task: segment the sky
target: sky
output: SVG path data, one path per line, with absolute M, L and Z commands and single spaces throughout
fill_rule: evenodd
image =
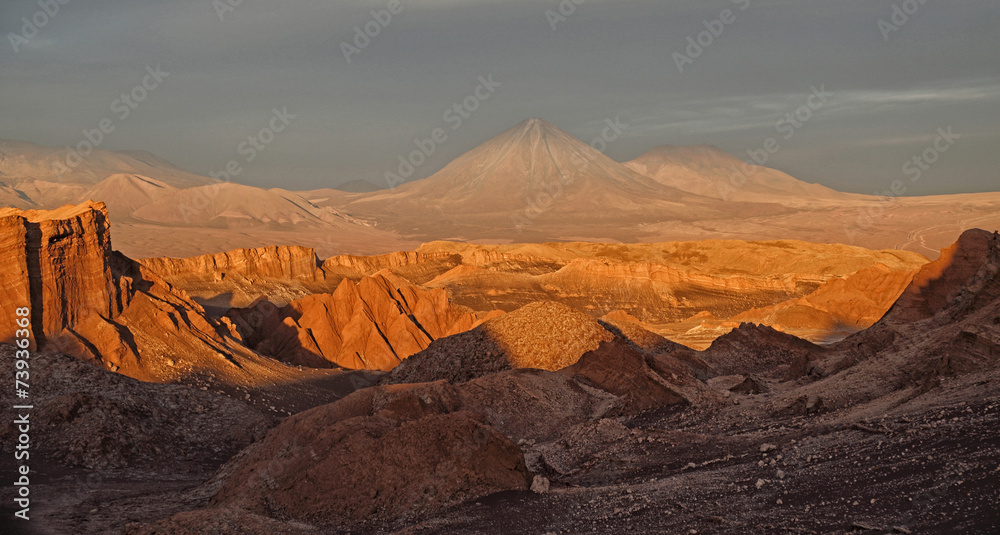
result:
M 298 190 L 321 188 L 361 179 L 382 183 L 421 142 L 428 157 L 414 168 L 413 177 L 429 176 L 455 158 L 529 117 L 543 117 L 588 143 L 600 138 L 610 121 L 620 126 L 612 142 L 594 144 L 616 160 L 627 161 L 658 145 L 712 144 L 745 160 L 766 155 L 765 165 L 843 191 L 876 194 L 902 178 L 910 195 L 1000 191 L 1000 1 L 840 0 L 836 2 L 733 0 L 160 0 L 153 2 L 111 0 L 4 0 L 0 5 L 0 138 L 71 148 L 104 125 L 99 147 L 111 150 L 146 150 L 200 175 L 222 171 L 231 160 L 239 163 L 238 183 Z M 435 128 L 446 132 L 433 141 Z

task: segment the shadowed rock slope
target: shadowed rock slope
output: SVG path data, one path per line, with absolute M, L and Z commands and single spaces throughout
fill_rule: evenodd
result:
M 267 438 L 241 454 L 220 473 L 221 487 L 212 500 L 213 505 L 239 506 L 261 514 L 275 515 L 323 524 L 372 522 L 396 518 L 419 511 L 435 511 L 461 502 L 503 490 L 527 489 L 531 481 L 517 446 L 490 426 L 481 415 L 462 410 L 459 392 L 445 383 L 427 385 L 366 389 L 335 403 L 295 415 L 273 430 Z
M 32 448 L 30 453 L 40 467 L 43 462 L 57 463 L 65 467 L 131 469 L 168 473 L 186 469 L 193 469 L 229 458 L 251 442 L 262 437 L 272 423 L 270 418 L 240 401 L 187 386 L 143 383 L 87 364 L 67 355 L 45 352 L 32 354 L 31 413 Z M 16 442 L 17 436 L 12 409 L 3 407 L 5 425 L 0 426 L 0 437 L 7 445 Z M 0 345 L 0 364 L 13 370 L 15 358 L 12 346 Z
M 940 258 L 922 267 L 915 275 L 912 282 L 885 316 L 884 321 L 890 323 L 904 323 L 922 320 L 935 315 L 961 297 L 966 297 L 975 290 L 975 286 L 981 282 L 981 278 L 988 277 L 988 271 L 997 260 L 998 234 L 978 229 L 964 232 L 957 242 L 951 246 L 942 250 Z

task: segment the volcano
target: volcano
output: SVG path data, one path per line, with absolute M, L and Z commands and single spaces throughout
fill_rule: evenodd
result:
M 694 221 L 732 215 L 734 209 L 741 212 L 763 211 L 763 205 L 729 206 L 719 200 L 661 183 L 611 159 L 599 151 L 543 119 L 533 118 L 523 122 L 461 156 L 433 176 L 404 184 L 394 189 L 371 193 L 355 199 L 347 209 L 353 213 L 380 215 L 393 230 L 420 235 L 433 229 L 439 237 L 444 227 L 450 227 L 459 237 L 507 239 L 515 227 L 519 231 L 572 227 L 580 235 L 607 239 L 626 228 L 657 221 Z M 768 213 L 774 213 L 775 207 L 769 204 Z M 386 219 L 386 213 L 399 214 Z
M 701 195 L 729 201 L 749 201 L 753 202 L 781 200 L 782 202 L 836 200 L 849 200 L 859 196 L 839 192 L 818 184 L 806 183 L 778 170 L 747 163 L 711 145 L 684 146 L 664 145 L 647 151 L 632 161 L 626 162 L 625 166 L 666 186 Z

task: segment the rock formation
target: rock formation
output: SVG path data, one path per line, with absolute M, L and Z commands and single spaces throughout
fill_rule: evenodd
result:
M 942 310 L 964 291 L 967 291 L 974 278 L 988 261 L 994 261 L 999 246 L 996 233 L 977 229 L 964 232 L 956 243 L 942 250 L 940 258 L 922 267 L 914 277 L 911 283 L 885 316 L 887 322 L 911 322 L 931 317 Z
M 240 249 L 212 255 L 204 255 L 185 259 L 159 258 L 144 259 L 140 261 L 142 265 L 151 269 L 168 280 L 176 280 L 210 278 L 220 282 L 230 275 L 239 275 L 249 280 L 271 278 L 311 282 L 325 279 L 324 273 L 320 270 L 314 249 L 296 246 L 273 246 L 253 249 Z
M 280 306 L 312 294 L 333 293 L 344 280 L 358 281 L 385 269 L 415 284 L 422 284 L 460 264 L 461 256 L 451 253 L 432 253 L 402 252 L 373 256 L 338 255 L 319 263 L 313 248 L 293 246 L 273 246 L 253 249 L 236 249 L 223 253 L 187 258 L 152 258 L 139 261 L 174 285 L 182 288 L 205 306 L 216 308 L 247 307 L 262 298 Z
M 258 513 L 330 525 L 380 521 L 415 513 L 426 514 L 472 499 L 503 490 L 528 489 L 531 480 L 517 446 L 490 426 L 480 414 L 462 410 L 460 397 L 453 386 L 443 383 L 365 389 L 340 401 L 292 416 L 270 432 L 266 438 L 241 454 L 217 476 L 222 484 L 212 500 L 213 505 L 243 508 Z
M 764 324 L 818 341 L 824 341 L 824 337 L 833 338 L 868 328 L 880 319 L 897 300 L 910 283 L 917 271 L 894 270 L 883 264 L 878 263 L 871 267 L 862 269 L 846 277 L 837 277 L 826 281 L 810 294 L 767 307 L 747 310 L 733 317 L 730 321 Z
M 117 299 L 118 280 L 112 272 L 112 252 L 107 211 L 103 203 L 89 203 L 77 206 L 68 206 L 52 211 L 23 211 L 11 208 L 0 210 L 0 242 L 8 256 L 0 269 L 0 301 L 12 309 L 0 321 L 0 340 L 7 341 L 13 339 L 17 328 L 13 307 L 31 307 L 31 331 L 37 342 L 43 342 L 49 337 L 93 314 L 111 317 L 119 312 L 124 304 Z
M 247 309 L 233 309 L 226 316 L 233 321 L 245 344 L 259 352 L 289 363 L 315 367 L 338 366 L 353 369 L 389 370 L 411 355 L 424 349 L 434 340 L 469 330 L 480 323 L 481 319 L 469 310 L 451 304 L 446 293 L 439 289 L 422 289 L 384 269 L 371 277 L 364 277 L 356 284 L 345 278 L 332 294 L 315 294 L 292 302 L 280 309 L 264 300 Z
M 413 251 L 414 252 L 397 252 L 388 254 L 371 256 L 341 255 L 330 257 L 322 263 L 322 269 L 329 280 L 338 277 L 356 279 L 361 276 L 370 276 L 382 270 L 388 270 L 415 284 L 424 284 L 441 274 L 461 264 L 463 259 L 460 255 L 450 252 L 425 253 Z
M 620 310 L 605 315 L 599 320 L 601 325 L 617 337 L 623 339 L 636 348 L 651 354 L 657 354 L 668 353 L 684 347 L 644 328 L 637 319 Z
M 912 273 L 927 261 L 921 255 L 897 251 L 872 251 L 856 247 L 785 241 L 768 242 L 709 241 L 693 243 L 631 244 L 593 244 L 583 243 L 488 245 L 442 242 L 425 243 L 415 251 L 373 256 L 342 255 L 329 258 L 314 269 L 309 249 L 283 248 L 244 250 L 187 259 L 154 259 L 142 261 L 217 315 L 232 307 L 248 307 L 262 297 L 280 307 L 311 294 L 332 293 L 343 280 L 357 281 L 384 269 L 413 283 L 446 290 L 454 303 L 485 313 L 494 310 L 512 311 L 534 301 L 553 300 L 597 316 L 619 310 L 639 320 L 642 325 L 695 347 L 707 347 L 713 339 L 744 321 L 773 325 L 815 341 L 828 341 L 869 326 L 885 312 L 908 282 Z
M 435 341 L 426 349 L 412 356 L 395 369 L 386 380 L 393 382 L 418 382 L 444 379 L 458 383 L 507 369 L 530 368 L 555 371 L 573 364 L 586 352 L 596 349 L 602 341 L 610 341 L 614 336 L 590 316 L 555 302 L 540 302 L 528 304 L 516 311 L 487 321 L 475 329 Z
M 490 246 L 437 242 L 421 246 L 422 252 L 454 251 L 462 255 L 463 263 L 426 284 L 450 290 L 455 302 L 480 310 L 495 308 L 511 311 L 533 300 L 555 300 L 597 316 L 619 311 L 639 320 L 643 326 L 698 348 L 743 322 L 769 323 L 816 341 L 825 341 L 834 336 L 842 337 L 873 324 L 892 304 L 916 269 L 927 261 L 918 254 L 898 251 L 874 251 L 840 245 L 822 245 L 791 241 L 745 242 L 717 241 L 619 245 L 578 243 L 534 245 Z M 705 333 L 692 331 L 701 324 Z
M 169 382 L 207 377 L 235 386 L 258 386 L 288 379 L 297 372 L 272 359 L 264 358 L 241 345 L 228 326 L 207 317 L 203 308 L 146 267 L 111 250 L 110 224 L 103 203 L 87 203 L 51 211 L 21 211 L 13 209 L 0 210 L 0 240 L 8 246 L 12 257 L 5 263 L 0 298 L 11 307 L 30 306 L 32 332 L 41 349 L 57 350 L 118 373 L 146 381 Z M 15 337 L 15 315 L 9 314 L 0 325 L 0 341 Z
M 793 367 L 805 367 L 824 353 L 823 348 L 809 342 L 764 326 L 744 323 L 731 332 L 719 338 L 700 356 L 721 375 L 760 375 L 781 378 Z
M 654 407 L 684 408 L 702 387 L 678 363 L 666 378 L 649 365 L 650 359 L 618 340 L 585 354 L 578 364 L 557 373 L 534 369 L 514 369 L 478 378 L 457 386 L 444 382 L 383 386 L 361 390 L 337 402 L 292 416 L 234 459 L 203 487 L 214 494 L 203 514 L 184 513 L 160 524 L 206 526 L 208 512 L 216 510 L 228 515 L 252 515 L 244 522 L 260 523 L 253 515 L 288 518 L 318 526 L 379 531 L 403 518 L 423 518 L 457 504 L 503 490 L 526 490 L 537 477 L 528 471 L 525 457 L 529 457 L 534 473 L 573 473 L 589 463 L 590 455 L 581 451 L 565 452 L 550 442 L 567 435 L 583 441 L 592 427 L 624 429 L 607 418 L 637 414 Z M 622 440 L 622 433 L 607 436 Z
M 991 235 L 984 254 L 960 264 L 962 277 L 944 270 L 934 281 L 965 280 L 947 290 L 927 316 L 914 321 L 886 318 L 835 345 L 820 347 L 765 326 L 743 324 L 702 353 L 662 342 L 620 310 L 598 321 L 558 304 L 541 302 L 435 342 L 388 374 L 389 379 L 425 380 L 411 364 L 425 354 L 424 369 L 451 381 L 375 386 L 294 415 L 225 463 L 213 476 L 180 482 L 162 475 L 152 481 L 172 483 L 154 491 L 144 486 L 125 496 L 121 479 L 110 478 L 70 506 L 48 514 L 62 522 L 56 532 L 72 531 L 85 517 L 90 533 L 124 529 L 126 533 L 468 533 L 519 532 L 684 533 L 783 531 L 840 533 L 845 531 L 994 533 L 999 528 L 995 471 L 1000 464 L 1000 382 L 1000 246 Z M 102 443 L 126 452 L 130 444 L 147 445 L 125 421 L 159 410 L 173 414 L 189 402 L 168 389 L 141 391 L 147 386 L 132 381 L 124 396 L 111 391 L 101 400 L 92 388 L 81 394 L 47 396 L 39 415 L 72 438 L 65 443 L 46 430 L 70 464 L 80 457 L 86 429 L 79 414 L 101 424 L 94 431 L 121 431 L 123 438 Z M 218 431 L 223 442 L 234 429 L 209 413 L 199 414 L 205 436 L 202 442 L 156 435 L 170 445 L 196 451 Z M 38 482 L 42 489 L 66 490 L 65 482 Z M 573 363 L 555 372 L 536 368 L 543 363 L 554 369 L 567 360 Z M 520 336 L 536 346 L 501 343 Z M 80 380 L 89 384 L 100 370 L 89 369 Z M 150 402 L 151 393 L 168 397 L 163 405 Z M 142 399 L 133 407 L 122 399 L 130 395 Z M 193 396 L 198 407 L 207 393 Z
M 655 363 L 651 366 L 652 359 L 647 355 L 627 345 L 621 340 L 614 340 L 610 342 L 602 342 L 598 348 L 585 354 L 574 364 L 563 371 L 618 397 L 620 406 L 616 409 L 618 414 L 634 414 L 650 408 L 688 404 L 688 400 L 678 389 L 654 369 Z M 689 385 L 695 382 L 691 379 L 691 373 L 679 363 L 672 363 Z M 678 377 L 675 382 L 682 381 Z

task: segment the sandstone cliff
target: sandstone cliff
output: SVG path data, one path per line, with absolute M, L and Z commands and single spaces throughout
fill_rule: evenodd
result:
M 323 280 L 324 276 L 318 265 L 318 261 L 313 249 L 297 246 L 272 246 L 253 249 L 240 249 L 212 255 L 204 255 L 185 259 L 159 258 L 144 259 L 139 262 L 168 279 L 174 278 L 208 276 L 220 281 L 230 274 L 238 274 L 248 279 L 261 278 L 277 278 L 289 280 L 312 281 Z
M 146 381 L 169 382 L 207 378 L 234 386 L 256 386 L 289 380 L 297 372 L 278 362 L 259 356 L 241 345 L 227 325 L 208 318 L 203 308 L 145 266 L 111 250 L 110 224 L 104 204 L 91 202 L 50 211 L 22 211 L 8 208 L 0 212 L 0 237 L 11 257 L 1 266 L 0 301 L 12 308 L 30 305 L 32 331 L 41 349 L 56 350 L 121 374 Z M 14 335 L 13 315 L 4 315 L 0 329 L 0 340 L 10 340 Z
M 369 276 L 383 270 L 388 270 L 416 284 L 423 284 L 444 272 L 462 263 L 462 256 L 448 252 L 430 253 L 414 252 L 397 252 L 388 254 L 371 256 L 340 255 L 332 257 L 322 263 L 322 268 L 329 278 L 339 277 L 355 279 L 361 276 Z
M 0 209 L 0 244 L 8 256 L 0 266 L 0 302 L 10 308 L 0 321 L 0 340 L 7 341 L 14 338 L 16 327 L 13 308 L 30 306 L 32 331 L 36 341 L 42 343 L 50 336 L 94 313 L 109 317 L 119 313 L 122 303 L 116 301 L 116 279 L 111 269 L 112 254 L 107 211 L 103 203 L 87 203 L 77 206 L 68 206 L 52 211 L 23 211 L 11 208 Z
M 253 249 L 237 249 L 223 253 L 187 258 L 155 258 L 140 260 L 142 264 L 154 270 L 172 284 L 182 288 L 198 302 L 220 314 L 233 307 L 250 307 L 262 297 L 279 306 L 314 294 L 333 293 L 344 280 L 356 281 L 386 269 L 418 285 L 428 281 L 461 263 L 461 257 L 448 253 L 431 253 L 401 252 L 375 256 L 333 256 L 320 264 L 312 248 L 292 246 L 273 246 Z

